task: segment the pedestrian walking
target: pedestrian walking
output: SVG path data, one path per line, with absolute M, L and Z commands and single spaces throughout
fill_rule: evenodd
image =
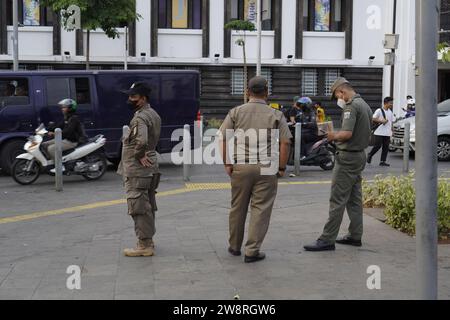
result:
M 124 249 L 124 255 L 129 257 L 150 256 L 154 256 L 154 244 L 153 239 L 155 232 L 155 213 L 157 209 L 155 196 L 160 177 L 157 159 L 156 147 L 159 140 L 161 128 L 161 119 L 154 109 L 152 109 L 149 103 L 149 99 L 151 91 L 150 87 L 144 82 L 137 82 L 132 85 L 130 89 L 124 92 L 129 96 L 128 104 L 135 113 L 130 123 L 130 131 L 128 135 L 123 138 L 122 157 L 118 171 L 123 177 L 126 193 L 128 209 L 128 213 L 133 219 L 135 227 L 135 232 L 138 239 L 137 246 L 132 249 Z
M 227 173 L 231 178 L 232 193 L 231 206 L 229 217 L 229 253 L 234 256 L 240 256 L 244 237 L 245 225 L 249 204 L 251 208 L 251 212 L 247 242 L 245 246 L 245 262 L 249 263 L 264 260 L 265 254 L 260 249 L 268 229 L 273 206 L 276 197 L 278 184 L 277 177 L 284 175 L 288 158 L 291 135 L 285 118 L 282 112 L 273 109 L 267 104 L 268 88 L 266 79 L 262 77 L 254 77 L 249 81 L 248 92 L 250 99 L 248 103 L 230 110 L 220 129 L 222 155 Z M 236 137 L 233 148 L 237 148 L 236 155 L 227 149 L 228 138 L 234 138 L 227 135 L 228 130 L 234 131 L 236 136 L 243 132 L 256 132 L 254 136 L 258 137 L 257 148 L 253 149 L 250 139 Z M 276 159 L 275 172 L 269 173 L 264 172 L 267 166 L 259 156 L 273 152 L 273 145 L 279 143 L 279 155 L 275 153 Z M 279 141 L 272 141 L 272 129 L 279 133 Z M 245 155 L 245 162 L 241 164 L 239 160 L 241 155 Z M 266 133 L 267 141 L 258 140 Z
M 392 97 L 387 97 L 384 99 L 384 103 L 383 107 L 376 110 L 373 117 L 373 122 L 377 124 L 378 126 L 374 133 L 374 146 L 367 156 L 367 163 L 371 163 L 373 156 L 382 148 L 381 160 L 379 165 L 382 166 L 389 167 L 390 165 L 386 162 L 389 151 L 389 146 L 393 131 L 392 129 L 395 118 L 392 111 L 393 99 Z
M 333 172 L 329 212 L 329 217 L 322 234 L 313 244 L 304 246 L 306 251 L 316 251 L 335 250 L 335 242 L 348 245 L 361 246 L 361 240 L 363 232 L 362 178 L 362 172 L 365 168 L 366 160 L 365 150 L 368 146 L 369 142 L 373 114 L 369 106 L 353 88 L 345 78 L 338 78 L 331 88 L 332 96 L 338 99 L 338 104 L 342 109 L 342 128 L 340 132 L 328 132 L 328 141 L 335 141 L 337 145 L 336 164 Z M 337 239 L 345 208 L 351 221 L 348 234 L 343 238 Z

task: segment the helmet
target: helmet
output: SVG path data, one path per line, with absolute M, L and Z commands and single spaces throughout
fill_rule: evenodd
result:
M 408 105 L 415 105 L 416 101 L 415 103 L 415 99 L 408 99 L 407 102 Z
M 304 97 L 300 98 L 297 102 L 298 103 L 301 105 L 305 105 L 309 106 L 312 105 L 313 102 L 312 101 L 309 97 Z
M 59 102 L 58 105 L 60 105 L 62 107 L 68 107 L 71 112 L 75 112 L 77 109 L 77 102 L 75 100 L 68 98 L 69 99 L 64 99 Z

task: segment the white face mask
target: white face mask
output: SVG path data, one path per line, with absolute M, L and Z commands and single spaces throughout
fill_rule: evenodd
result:
M 346 104 L 345 100 L 342 99 L 338 99 L 337 104 L 341 109 L 345 109 L 343 108 L 347 105 Z

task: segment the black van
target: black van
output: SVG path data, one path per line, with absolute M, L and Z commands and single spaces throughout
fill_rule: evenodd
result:
M 17 155 L 23 153 L 23 146 L 27 138 L 40 123 L 59 122 L 63 117 L 57 103 L 65 98 L 71 98 L 77 101 L 79 114 L 88 136 L 102 134 L 107 138 L 106 152 L 109 159 L 114 162 L 120 159 L 122 128 L 129 123 L 133 115 L 126 103 L 128 97 L 120 92 L 127 89 L 136 81 L 146 81 L 152 88 L 150 103 L 162 118 L 161 138 L 158 148 L 158 153 L 168 153 L 177 142 L 171 142 L 171 135 L 174 130 L 182 127 L 186 124 L 192 125 L 197 118 L 200 106 L 200 77 L 198 71 L 176 70 L 158 71 L 59 71 L 37 72 L 0 72 L 0 168 L 9 173 L 10 166 Z

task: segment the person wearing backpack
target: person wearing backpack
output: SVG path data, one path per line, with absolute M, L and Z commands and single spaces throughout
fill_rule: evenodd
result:
M 373 122 L 378 126 L 374 132 L 374 146 L 367 156 L 367 163 L 371 163 L 373 156 L 382 148 L 382 153 L 381 157 L 380 166 L 389 167 L 390 165 L 386 162 L 389 149 L 390 140 L 392 135 L 392 126 L 395 119 L 393 114 L 391 110 L 393 103 L 393 97 L 387 97 L 384 99 L 384 103 L 383 107 L 376 110 L 373 116 Z

